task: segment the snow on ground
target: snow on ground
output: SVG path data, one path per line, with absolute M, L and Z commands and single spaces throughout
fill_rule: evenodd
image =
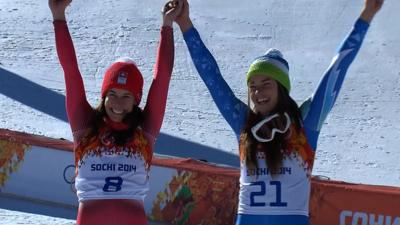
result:
M 31 224 L 38 225 L 75 225 L 76 221 L 75 220 L 67 219 L 56 217 L 47 216 L 35 214 L 16 211 L 10 210 L 5 210 L 0 208 L 0 225 L 33 225 Z M 149 222 L 149 225 L 167 225 L 165 224 L 159 223 Z
M 209 1 L 191 0 L 191 15 L 206 44 L 215 56 L 226 79 L 234 91 L 243 101 L 247 100 L 244 78 L 248 66 L 252 60 L 270 47 L 276 47 L 282 50 L 290 64 L 293 87 L 292 95 L 299 103 L 312 93 L 330 62 L 335 50 L 359 15 L 363 0 L 331 0 L 327 1 L 307 0 L 255 0 L 250 2 L 237 0 L 225 1 Z M 400 152 L 397 147 L 400 142 L 400 46 L 398 39 L 400 32 L 398 28 L 400 1 L 388 0 L 373 22 L 359 55 L 351 67 L 336 105 L 328 118 L 320 136 L 314 170 L 314 175 L 324 175 L 334 179 L 360 183 L 400 186 Z M 145 94 L 149 88 L 161 21 L 159 10 L 164 1 L 94 0 L 90 1 L 74 1 L 68 12 L 69 25 L 75 44 L 89 100 L 93 105 L 97 104 L 103 74 L 107 65 L 120 56 L 131 56 L 137 63 L 145 76 Z M 50 13 L 47 7 L 47 1 L 19 0 L 1 0 L 0 5 L 0 66 L 58 93 L 64 94 L 64 83 L 62 73 L 55 53 L 53 32 Z M 178 28 L 175 27 L 176 57 L 173 78 L 171 83 L 167 110 L 162 132 L 194 142 L 236 153 L 237 144 L 233 133 L 214 105 L 209 94 L 194 68 Z M 72 139 L 68 124 L 0 94 L 0 127 L 53 137 Z
M 15 211 L 0 209 L 0 225 L 12 225 L 16 224 L 21 225 L 29 225 L 33 224 L 38 225 L 73 225 L 75 224 L 75 220 L 71 220 L 60 218 L 46 216 L 34 214 L 26 213 Z
M 299 103 L 312 93 L 330 62 L 335 50 L 358 16 L 363 4 L 363 0 L 295 0 L 218 1 L 191 0 L 191 15 L 206 44 L 215 56 L 226 79 L 234 91 L 243 101 L 247 101 L 244 77 L 248 66 L 252 60 L 270 47 L 276 47 L 282 50 L 290 64 L 293 87 L 292 95 Z M 396 0 L 386 0 L 384 7 L 372 24 L 359 55 L 351 67 L 336 105 L 327 120 L 321 132 L 313 174 L 327 176 L 333 179 L 361 183 L 400 186 L 400 152 L 398 146 L 400 142 L 400 31 L 398 27 L 400 2 Z M 136 61 L 145 76 L 145 94 L 149 87 L 161 20 L 159 11 L 164 1 L 101 0 L 83 1 L 75 0 L 68 12 L 69 25 L 74 41 L 89 100 L 93 105 L 97 104 L 103 74 L 107 65 L 120 56 L 130 56 Z M 64 94 L 63 76 L 55 53 L 53 32 L 50 13 L 47 7 L 47 1 L 21 0 L 0 0 L 0 66 L 55 92 Z M 171 83 L 167 110 L 162 132 L 183 139 L 236 153 L 237 145 L 234 135 L 212 102 L 211 98 L 196 72 L 177 26 L 175 30 L 176 56 L 173 78 Z M 58 138 L 72 139 L 68 124 L 0 94 L 0 127 Z M 0 210 L 0 224 L 73 224 L 74 221 L 4 210 Z
M 20 225 L 25 224 L 29 225 L 33 224 L 38 225 L 71 225 L 75 224 L 75 220 L 71 220 L 60 218 L 40 215 L 34 214 L 15 211 L 10 210 L 0 209 L 0 225 Z

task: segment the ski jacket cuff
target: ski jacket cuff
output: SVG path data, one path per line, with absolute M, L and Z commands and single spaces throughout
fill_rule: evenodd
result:
M 193 25 L 191 28 L 190 28 L 185 32 L 183 34 L 184 39 L 186 39 L 190 37 L 192 37 L 198 35 L 198 33 L 196 29 L 196 27 L 195 29 Z
M 355 23 L 354 27 L 358 30 L 367 30 L 369 28 L 370 24 L 366 21 L 360 18 L 355 22 Z

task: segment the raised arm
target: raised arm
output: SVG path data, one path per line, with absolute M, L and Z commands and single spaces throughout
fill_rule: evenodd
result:
M 173 68 L 174 58 L 174 43 L 172 23 L 176 16 L 179 14 L 182 7 L 182 0 L 176 0 L 174 1 L 170 1 L 166 3 L 162 10 L 163 20 L 163 24 L 161 30 L 161 35 L 157 53 L 156 63 L 154 69 L 154 75 L 147 99 L 146 105 L 144 110 L 145 114 L 144 129 L 148 132 L 155 138 L 159 135 L 165 111 L 169 85 Z
M 73 44 L 66 21 L 65 14 L 65 9 L 72 0 L 49 0 L 49 6 L 53 15 L 54 23 L 53 21 L 55 32 L 55 37 L 57 52 L 60 63 L 63 69 L 66 87 L 66 105 L 67 113 L 71 128 L 73 133 L 85 129 L 89 120 L 92 115 L 93 111 L 86 98 L 83 82 L 79 69 Z
M 315 149 L 319 133 L 323 123 L 331 110 L 336 100 L 349 67 L 355 58 L 360 48 L 371 21 L 383 4 L 383 0 L 365 0 L 365 6 L 361 14 L 350 33 L 344 40 L 319 84 L 317 89 L 311 98 L 306 101 L 301 107 L 303 112 L 304 124 L 310 142 L 313 148 Z
M 201 39 L 199 34 L 193 25 L 189 16 L 189 6 L 186 0 L 184 0 L 182 12 L 176 21 L 180 27 L 194 64 L 200 76 L 206 85 L 214 101 L 222 115 L 234 131 L 238 139 L 245 120 L 248 106 L 238 99 L 221 75 L 218 65 L 216 61 Z

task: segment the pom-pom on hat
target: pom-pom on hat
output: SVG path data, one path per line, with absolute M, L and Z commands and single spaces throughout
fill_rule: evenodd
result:
M 279 50 L 271 48 L 262 56 L 256 58 L 250 66 L 249 71 L 248 69 L 246 80 L 248 84 L 251 77 L 255 75 L 264 75 L 270 77 L 278 82 L 286 88 L 290 93 L 291 86 L 289 76 L 289 67 L 288 62 L 284 59 L 282 54 Z
M 120 58 L 115 61 L 106 71 L 104 77 L 101 92 L 101 97 L 104 98 L 109 90 L 113 88 L 117 88 L 126 90 L 131 92 L 133 95 L 137 104 L 139 104 L 142 96 L 143 82 L 143 77 L 141 73 L 133 60 L 127 57 L 123 57 L 125 58 Z

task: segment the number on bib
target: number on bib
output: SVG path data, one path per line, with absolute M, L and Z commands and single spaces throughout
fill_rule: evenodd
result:
M 105 181 L 106 182 L 103 188 L 103 191 L 106 192 L 117 192 L 121 190 L 121 186 L 123 182 L 123 179 L 120 177 L 107 177 L 106 176 Z
M 259 186 L 261 187 L 261 191 L 257 192 L 251 192 L 250 195 L 250 206 L 261 207 L 266 205 L 266 203 L 262 202 L 255 202 L 254 197 L 257 196 L 264 196 L 266 193 L 266 187 L 265 182 L 259 181 L 260 182 L 255 182 L 251 183 L 251 186 Z
M 274 185 L 276 186 L 276 200 L 275 202 L 271 202 L 270 205 L 272 207 L 285 207 L 287 206 L 287 202 L 282 202 L 281 199 L 281 182 L 279 181 L 270 181 L 270 184 L 271 186 Z
M 250 195 L 250 206 L 255 207 L 262 207 L 266 205 L 266 202 L 256 202 L 255 199 L 256 196 L 265 196 L 266 192 L 266 185 L 264 181 L 257 181 L 259 182 L 255 182 L 251 183 L 251 186 L 260 186 L 261 191 L 251 192 Z M 271 186 L 275 186 L 276 188 L 276 197 L 275 202 L 273 202 L 269 203 L 269 206 L 274 207 L 285 207 L 287 206 L 287 202 L 282 202 L 281 193 L 281 182 L 279 181 L 270 181 L 269 184 Z

